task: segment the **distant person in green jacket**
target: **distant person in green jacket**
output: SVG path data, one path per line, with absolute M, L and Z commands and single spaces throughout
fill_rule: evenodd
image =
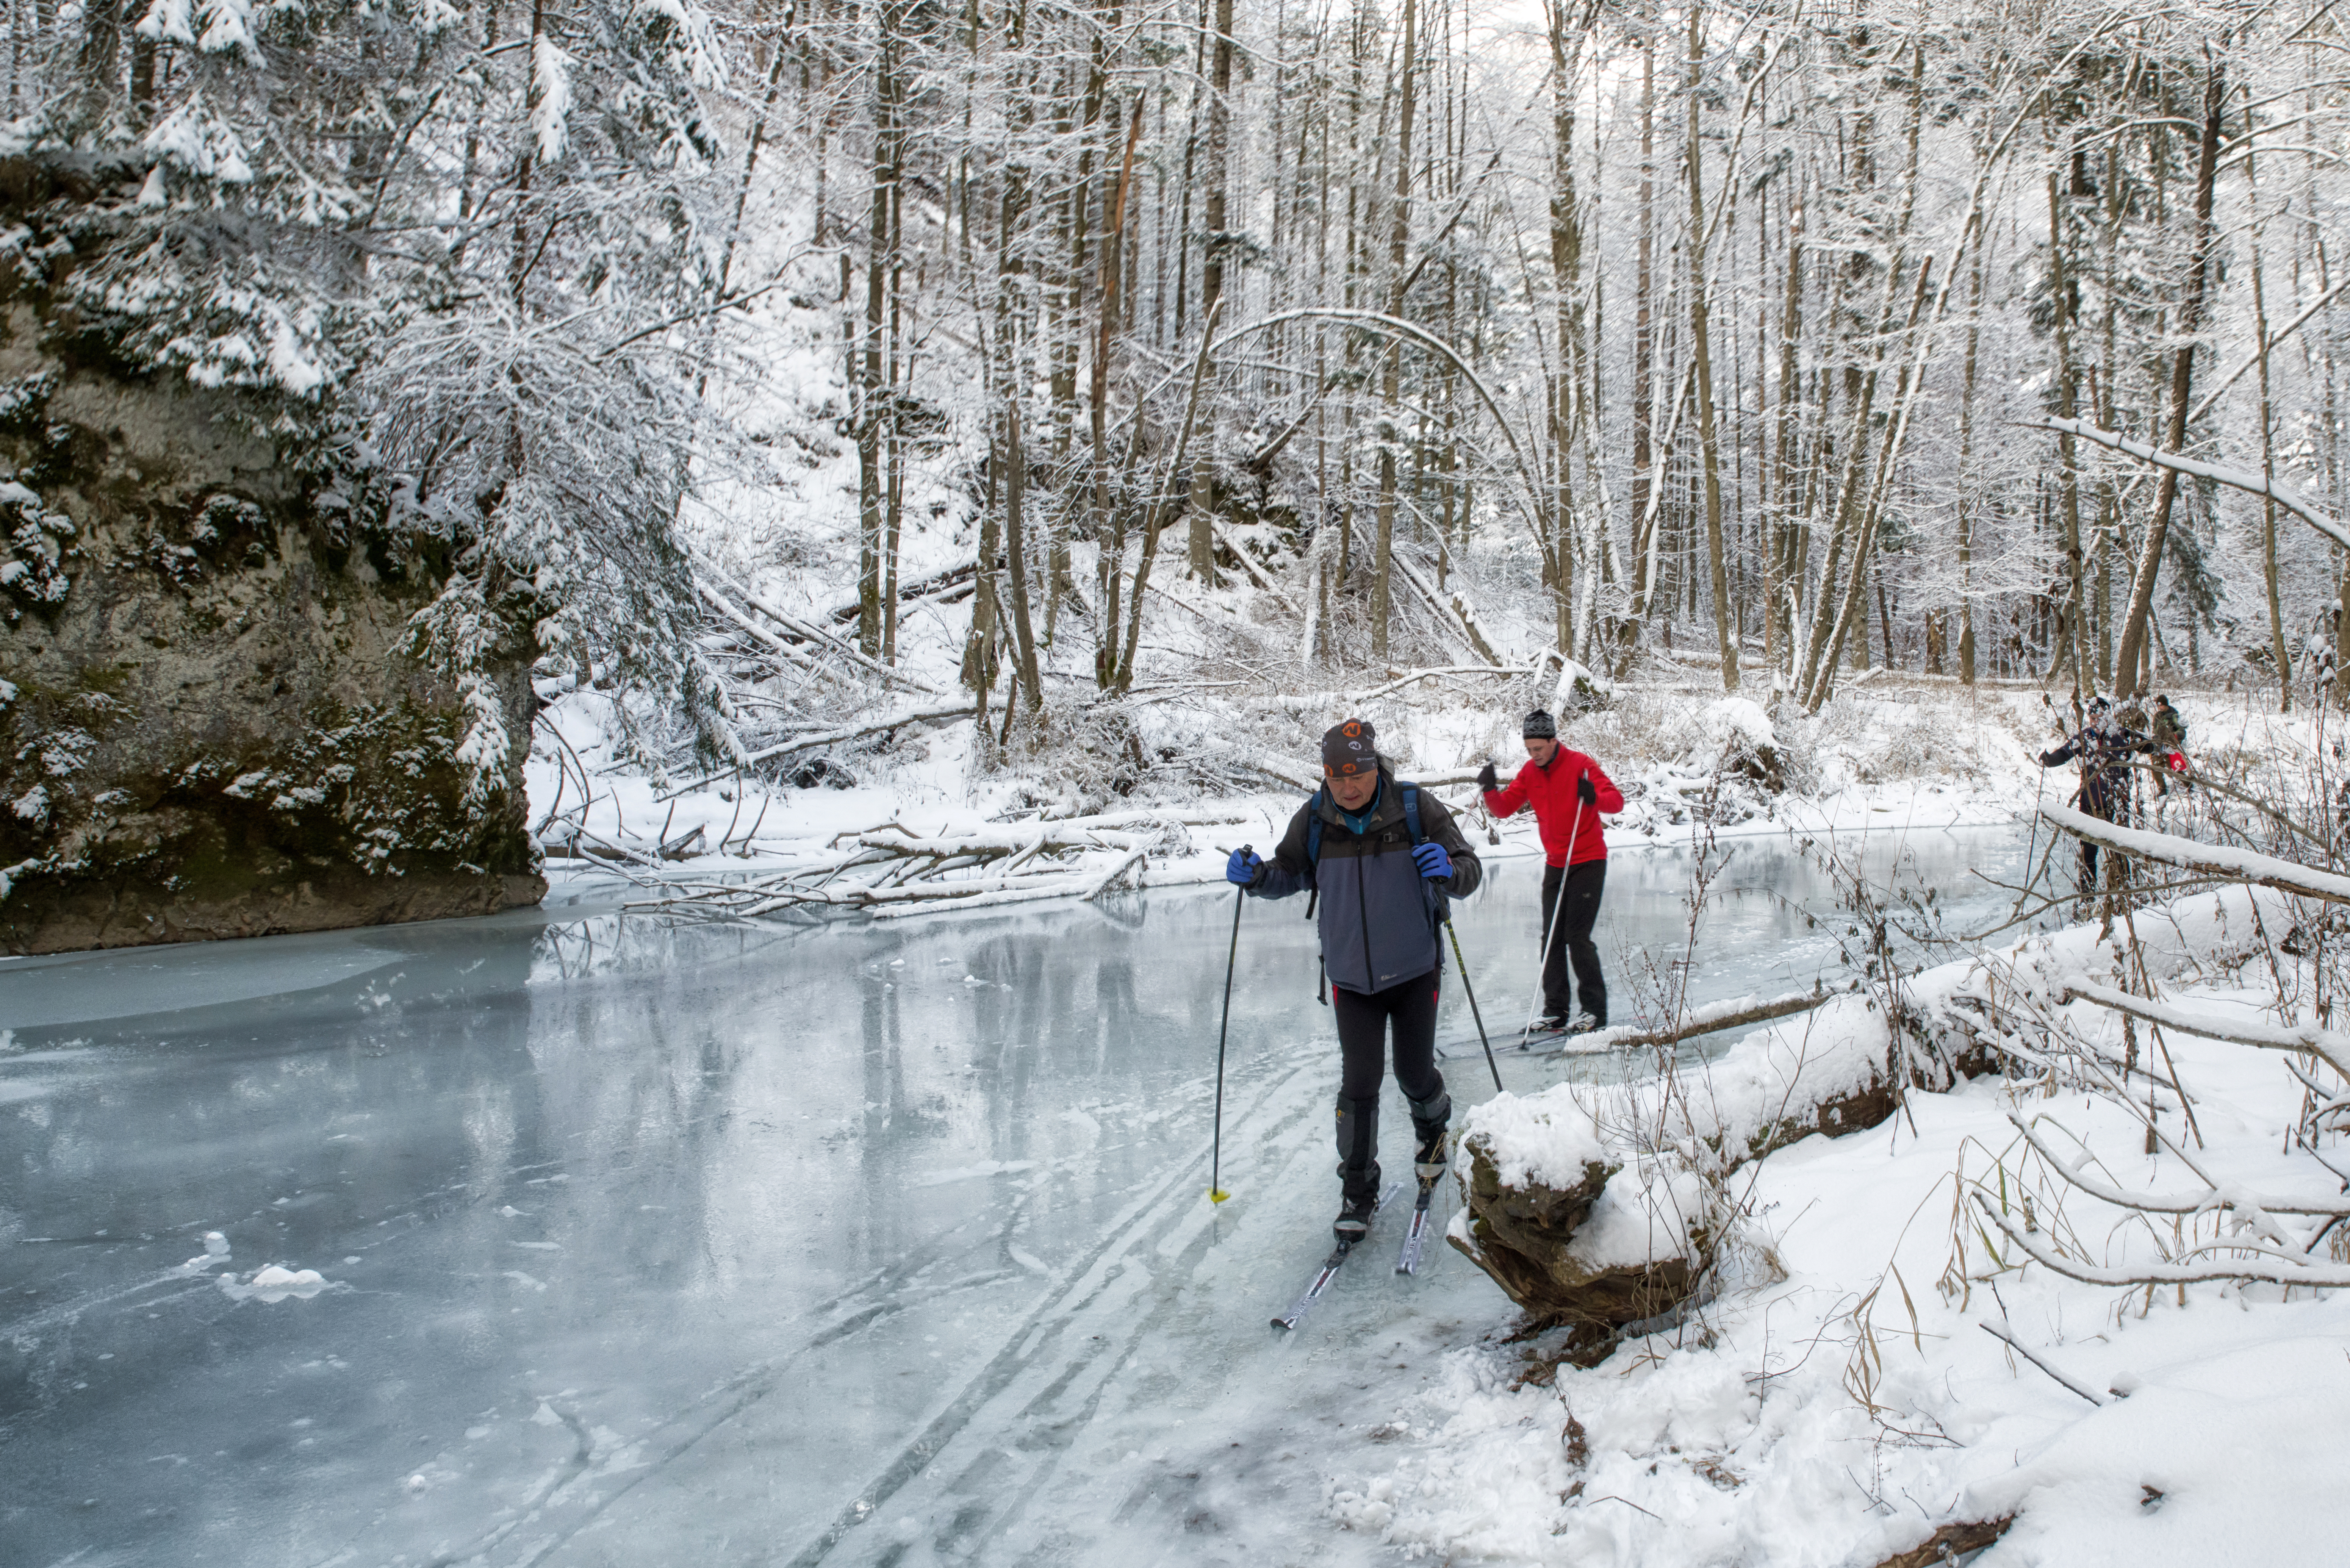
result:
M 2168 775 L 2174 771 L 2183 773 L 2188 726 L 2165 694 L 2154 697 L 2154 709 L 2151 718 L 2150 736 L 2157 753 L 2156 794 L 2167 796 Z M 2182 779 L 2182 788 L 2191 792 L 2191 782 Z

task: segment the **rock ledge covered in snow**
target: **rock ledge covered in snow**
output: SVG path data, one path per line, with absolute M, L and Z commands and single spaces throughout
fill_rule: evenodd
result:
M 506 777 L 520 779 L 534 716 L 526 625 L 484 658 L 490 689 L 466 699 L 408 651 L 411 617 L 439 595 L 452 565 L 419 539 L 369 524 L 359 485 L 325 471 L 283 439 L 252 434 L 271 414 L 258 395 L 192 388 L 175 376 L 135 377 L 108 360 L 30 270 L 12 269 L 0 306 L 0 951 L 39 953 L 447 918 L 534 903 L 545 893 L 518 788 L 470 793 L 462 745 L 494 705 L 510 751 Z M 41 171 L 18 160 L 1 217 L 38 229 L 80 192 L 52 190 Z

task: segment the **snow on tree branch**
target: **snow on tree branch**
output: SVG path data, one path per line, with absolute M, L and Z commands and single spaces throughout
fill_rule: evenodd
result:
M 2332 902 L 2350 902 L 2350 878 L 2245 849 L 2124 826 L 2051 801 L 2039 805 L 2039 815 L 2053 825 L 2082 839 L 2124 854 L 2202 874 L 2222 877 Z
M 2073 435 L 2147 462 L 2267 497 L 2338 545 L 2350 548 L 2350 529 L 2315 507 L 2294 487 L 2276 482 L 2263 473 L 2230 465 L 2210 462 L 2159 450 L 2147 442 L 2098 427 L 2085 420 L 2065 420 L 2051 416 L 2020 421 L 2029 426 Z
M 2226 1018 L 2122 992 L 2075 973 L 2064 978 L 2064 994 L 2187 1033 L 2269 1050 L 2308 1053 L 2321 1057 L 2338 1073 L 2350 1079 L 2350 1036 L 2310 1023 L 2287 1029 Z

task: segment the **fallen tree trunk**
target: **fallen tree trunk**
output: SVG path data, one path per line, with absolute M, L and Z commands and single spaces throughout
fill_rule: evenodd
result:
M 749 753 L 746 762 L 758 763 L 801 751 L 816 749 L 891 731 L 908 725 L 951 722 L 974 716 L 976 709 L 972 702 L 961 701 L 896 713 L 866 722 L 795 738 Z
M 2350 1079 L 2350 1037 L 2313 1024 L 2284 1028 L 2219 1018 L 2133 994 L 2091 981 L 2085 975 L 2075 974 L 2065 977 L 2064 999 L 2080 999 L 2183 1033 L 2263 1049 L 2315 1054 L 2346 1079 Z
M 1752 995 L 1690 1009 L 1677 1024 L 1650 1031 L 1621 1026 L 1596 1031 L 1575 1043 L 1575 1050 L 1623 1047 L 1662 1046 L 1745 1025 L 1762 1023 L 1812 1010 L 1842 992 L 1814 992 L 1786 994 L 1766 1002 Z
M 2070 807 L 2051 803 L 2040 805 L 2039 815 L 2055 826 L 2085 841 L 2133 857 L 2171 866 L 2199 874 L 2270 888 L 2285 893 L 2337 903 L 2350 903 L 2350 878 L 2272 857 L 2169 835 L 2124 827 Z
M 1296 605 L 1244 548 L 1227 540 L 1211 516 L 1209 524 L 1213 543 L 1234 557 L 1247 575 L 1263 590 L 1271 595 L 1295 614 L 1297 609 Z
M 965 562 L 932 573 L 923 577 L 900 585 L 899 597 L 901 604 L 928 597 L 943 589 L 959 587 L 976 578 L 976 562 Z M 858 620 L 861 606 L 859 600 L 852 599 L 825 611 L 826 618 L 836 624 L 850 623 Z
M 777 607 L 698 551 L 694 556 L 697 565 L 729 590 L 783 629 L 788 638 L 840 657 L 882 680 L 936 695 L 942 694 L 937 686 L 874 659 L 841 639 Z M 696 583 L 702 597 L 737 624 L 781 653 L 785 647 L 775 637 L 751 624 L 742 613 L 704 584 Z
M 1398 551 L 1390 556 L 1408 584 L 1427 603 L 1432 611 L 1461 638 L 1465 645 L 1490 664 L 1498 665 L 1503 662 L 1476 625 L 1463 597 L 1453 594 L 1451 603 L 1423 578 L 1405 555 Z
M 1875 1568 L 1930 1568 L 1955 1562 L 1963 1555 L 1987 1548 L 2002 1538 L 2013 1522 L 2016 1515 L 2011 1514 L 1991 1520 L 1947 1523 L 1938 1528 L 1923 1543 L 1883 1559 Z
M 991 825 L 960 835 L 920 835 L 896 821 L 835 835 L 824 846 L 785 861 L 660 887 L 659 896 L 629 905 L 747 919 L 799 906 L 864 909 L 879 918 L 893 918 L 938 908 L 965 909 L 1051 898 L 1092 899 L 1120 885 L 1140 886 L 1149 855 L 1191 853 L 1186 827 L 1247 819 L 1249 814 L 1227 807 L 1170 812 L 1126 811 L 1077 818 Z

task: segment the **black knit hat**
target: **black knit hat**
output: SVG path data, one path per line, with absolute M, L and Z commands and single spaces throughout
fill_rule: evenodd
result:
M 1374 727 L 1367 721 L 1350 719 L 1332 727 L 1322 739 L 1322 756 L 1326 775 L 1335 778 L 1348 778 L 1376 772 L 1378 764 Z
M 1557 732 L 1553 715 L 1546 711 L 1538 709 L 1526 715 L 1522 727 L 1522 736 L 1528 738 L 1555 738 Z

